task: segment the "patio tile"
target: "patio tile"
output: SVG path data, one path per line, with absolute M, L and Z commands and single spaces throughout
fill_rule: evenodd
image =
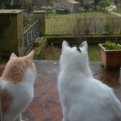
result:
M 25 110 L 24 115 L 28 115 L 29 113 L 29 116 L 32 116 L 30 117 L 35 118 L 45 113 L 46 111 L 47 113 L 47 111 L 42 104 L 39 104 L 35 101 L 37 100 L 33 100 L 26 111 Z
M 43 92 L 45 92 L 52 88 L 50 87 L 51 86 L 41 81 L 39 84 L 37 84 L 37 85 L 35 84 L 35 88 L 37 88 L 39 90 Z M 36 83 L 36 82 L 35 83 Z
M 58 118 L 61 117 L 62 113 L 61 115 L 61 111 L 60 106 L 62 105 L 55 100 L 53 99 L 55 98 L 50 98 L 52 99 L 47 99 L 47 100 L 43 102 L 44 107 L 56 117 Z
M 62 116 L 61 118 L 59 118 L 55 121 L 62 121 Z
M 40 116 L 35 119 L 34 121 L 56 121 L 57 118 L 51 113 L 49 111 Z
M 38 103 L 47 102 L 45 101 L 49 100 L 53 98 L 52 94 L 51 94 L 47 92 L 46 94 L 46 92 L 44 93 L 38 98 L 36 98 L 36 100 Z
M 117 92 L 119 93 L 116 93 L 117 98 L 120 100 L 121 103 L 121 91 Z
M 42 94 L 42 92 L 36 88 L 34 88 L 34 96 L 35 98 L 41 96 Z
M 121 85 L 119 84 L 120 85 L 112 86 L 112 87 L 115 94 L 119 93 L 120 92 L 121 94 L 120 90 L 121 92 Z
M 34 98 L 33 100 L 26 110 L 26 111 L 23 112 L 23 119 L 27 121 L 62 121 L 62 117 L 61 106 L 60 100 L 57 88 L 57 82 L 59 71 L 59 62 L 57 61 L 35 61 L 35 64 L 37 68 L 37 75 L 35 80 L 34 89 Z M 94 77 L 95 78 L 101 81 L 111 87 L 113 90 L 118 99 L 121 101 L 121 86 L 119 80 L 119 70 L 115 70 L 111 71 L 112 70 L 106 70 L 102 67 L 101 62 L 90 62 L 90 66 Z M 5 65 L 0 65 L 0 75 L 1 75 L 5 67 Z

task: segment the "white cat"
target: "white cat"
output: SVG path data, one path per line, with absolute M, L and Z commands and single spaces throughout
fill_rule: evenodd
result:
M 60 68 L 61 68 L 58 81 L 58 88 L 62 105 L 63 119 L 63 121 L 121 121 L 121 104 L 114 94 L 111 88 L 107 86 L 98 80 L 94 79 L 91 72 L 89 65 L 87 51 L 88 47 L 87 46 L 87 42 L 85 41 L 82 43 L 80 47 L 69 47 L 68 43 L 65 41 L 63 41 L 62 46 L 62 52 L 60 60 Z
M 36 74 L 36 71 L 35 66 L 33 62 L 34 51 L 32 51 L 26 56 L 22 57 L 18 57 L 14 54 L 15 53 L 11 54 L 10 59 L 7 64 L 2 76 L 0 79 L 0 101 L 1 105 L 0 110 L 2 110 L 2 113 L 0 111 L 0 118 L 2 114 L 2 120 L 3 121 L 22 121 L 21 114 L 26 108 L 30 103 L 32 100 L 34 95 L 33 86 Z

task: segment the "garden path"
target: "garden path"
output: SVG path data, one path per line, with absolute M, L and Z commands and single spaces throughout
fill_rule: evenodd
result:
M 113 7 L 109 9 L 108 8 L 108 12 L 109 12 L 119 17 L 121 17 L 121 14 L 114 12 L 113 13 L 113 9 L 117 8 L 116 7 L 115 5 L 110 5 Z

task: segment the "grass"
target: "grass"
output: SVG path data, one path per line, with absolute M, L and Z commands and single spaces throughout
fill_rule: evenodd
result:
M 112 12 L 115 12 L 121 14 L 121 9 L 116 8 L 112 10 L 114 11 Z
M 51 46 L 47 46 L 43 54 L 40 59 L 41 61 L 41 59 L 44 60 L 59 60 L 61 53 L 61 48 L 60 48 L 56 46 L 50 45 Z
M 101 57 L 100 50 L 98 46 L 99 45 L 89 45 L 88 50 L 88 54 L 90 62 L 91 61 L 101 61 Z
M 68 34 L 72 35 L 76 33 L 73 32 L 75 32 L 79 34 L 84 34 L 84 29 L 88 27 L 93 34 L 95 33 L 97 34 L 104 33 L 104 27 L 109 18 L 117 18 L 119 18 L 114 15 L 110 13 L 104 12 L 84 12 L 86 13 L 82 12 L 84 13 L 68 14 L 62 14 L 50 13 L 47 18 L 46 21 L 46 35 L 70 35 Z M 118 19 L 114 20 L 116 21 Z M 117 30 L 118 32 L 118 27 Z M 113 23 L 112 24 L 113 26 Z
M 56 46 L 50 45 L 49 47 L 48 45 L 44 52 L 42 57 L 39 59 L 46 60 L 59 60 L 61 53 L 61 48 Z M 89 60 L 92 61 L 100 61 L 101 59 L 100 55 L 100 51 L 98 45 L 89 45 L 88 48 L 88 52 Z
M 105 12 L 98 12 L 92 11 L 94 12 L 81 12 L 83 13 L 79 12 L 81 13 L 67 14 L 59 14 L 53 13 L 49 13 L 48 18 L 52 18 L 50 17 L 55 18 L 68 18 L 81 17 L 87 17 L 91 18 L 89 17 L 94 18 L 100 18 L 111 17 L 115 17 L 115 15 Z

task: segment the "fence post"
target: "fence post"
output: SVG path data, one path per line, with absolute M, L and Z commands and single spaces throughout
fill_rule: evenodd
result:
M 23 11 L 21 10 L 0 10 L 0 50 L 3 55 L 4 55 L 4 54 L 8 56 L 13 52 L 17 54 L 19 56 L 23 56 L 24 54 L 24 50 L 23 33 Z
M 33 12 L 34 16 L 34 21 L 35 21 L 39 19 L 40 19 L 40 34 L 38 35 L 43 36 L 45 35 L 45 22 L 46 24 L 45 20 L 46 16 L 46 11 L 35 11 Z

